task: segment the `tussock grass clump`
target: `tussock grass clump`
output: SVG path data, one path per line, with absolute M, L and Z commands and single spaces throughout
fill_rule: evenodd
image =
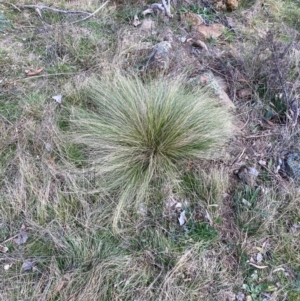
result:
M 88 84 L 87 93 L 92 109 L 73 109 L 73 117 L 71 121 L 73 132 L 73 138 L 76 143 L 86 145 L 89 153 L 89 161 L 93 165 L 95 174 L 103 179 L 108 189 L 118 194 L 118 208 L 116 216 L 120 214 L 124 204 L 130 200 L 135 203 L 144 202 L 150 195 L 152 185 L 168 183 L 175 183 L 179 180 L 180 167 L 187 160 L 213 158 L 228 139 L 232 132 L 232 121 L 230 113 L 205 90 L 188 90 L 180 80 L 170 81 L 157 81 L 145 84 L 137 78 L 128 78 L 118 75 L 111 79 L 104 79 L 100 81 L 93 81 Z

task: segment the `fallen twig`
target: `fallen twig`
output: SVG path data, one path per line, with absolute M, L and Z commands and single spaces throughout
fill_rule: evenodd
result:
M 150 5 L 149 5 L 147 9 L 142 12 L 143 17 L 144 16 L 148 14 L 152 14 L 155 12 L 164 12 L 167 17 L 171 18 L 174 16 L 171 14 L 170 1 L 171 0 L 160 0 L 163 2 L 161 3 L 153 3 Z
M 274 135 L 278 135 L 278 133 L 264 133 L 266 134 L 256 135 L 252 135 L 244 137 L 246 139 L 252 139 L 264 137 Z
M 162 2 L 163 8 L 164 6 L 165 13 L 169 18 L 173 18 L 173 15 L 171 14 L 170 7 L 170 0 L 161 0 Z
M 42 11 L 44 10 L 48 10 L 60 13 L 67 14 L 81 14 L 90 15 L 91 13 L 84 11 L 67 10 L 63 10 L 55 8 L 42 5 L 21 5 L 23 6 L 19 6 L 19 8 L 25 8 L 38 9 Z
M 242 152 L 235 158 L 231 164 L 232 167 L 237 161 L 241 159 L 244 154 L 246 150 L 246 148 L 244 148 Z
M 12 7 L 20 12 L 22 11 L 14 4 L 6 2 L 2 2 L 2 0 L 0 3 L 3 4 L 12 6 Z
M 269 267 L 267 266 L 262 266 L 255 264 L 251 262 L 249 262 L 249 266 L 250 265 L 258 269 L 264 269 Z
M 2 242 L 1 241 L 1 245 L 3 245 L 8 242 L 9 242 L 14 239 L 18 237 L 19 234 L 15 235 L 6 240 Z
M 104 3 L 96 10 L 88 16 L 80 20 L 79 20 L 72 22 L 72 24 L 84 21 L 92 17 L 98 13 L 102 8 L 104 8 L 109 1 L 110 0 L 108 0 Z
M 43 12 L 43 10 L 48 10 L 59 13 L 66 14 L 78 14 L 85 15 L 87 16 L 82 19 L 74 22 L 73 23 L 84 21 L 96 15 L 109 1 L 109 0 L 106 1 L 106 2 L 102 4 L 99 8 L 92 13 L 84 11 L 70 10 L 64 10 L 52 7 L 50 7 L 42 5 L 34 5 L 36 4 L 28 5 L 18 5 L 18 6 L 14 4 L 6 2 L 2 2 L 2 0 L 0 3 L 12 6 L 12 7 L 20 12 L 21 12 L 21 9 L 34 9 L 39 12 Z
M 0 118 L 6 123 L 12 125 L 12 123 L 6 118 L 1 114 L 0 113 Z
M 74 75 L 78 73 L 74 72 L 69 72 L 71 73 L 65 72 L 67 73 L 61 73 L 49 74 L 45 74 L 36 76 L 20 78 L 15 78 L 17 79 L 12 80 L 9 82 L 7 82 L 7 84 L 11 84 L 13 83 L 20 82 L 24 81 L 31 80 L 39 78 L 49 77 L 53 76 L 68 75 Z

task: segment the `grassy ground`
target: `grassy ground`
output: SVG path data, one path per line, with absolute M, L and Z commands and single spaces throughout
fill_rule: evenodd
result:
M 195 11 L 195 7 L 178 3 L 173 8 L 175 17 L 169 22 L 158 16 L 152 17 L 156 25 L 155 31 L 143 31 L 128 24 L 136 12 L 142 21 L 143 1 L 110 2 L 93 17 L 78 23 L 81 16 L 45 11 L 41 14 L 32 8 L 22 8 L 22 4 L 35 4 L 35 1 L 20 1 L 0 2 L 0 288 L 0 300 L 208 300 L 292 300 L 300 300 L 300 262 L 299 251 L 300 194 L 297 182 L 277 172 L 278 161 L 283 151 L 299 151 L 299 128 L 290 111 L 290 103 L 299 96 L 299 33 L 300 23 L 299 2 L 292 1 L 265 0 L 263 4 L 259 1 L 242 1 L 237 11 L 224 14 L 233 20 L 235 32 L 227 30 L 220 38 L 207 41 L 209 53 L 196 56 L 187 50 L 180 41 L 180 36 L 189 34 L 177 15 L 180 10 Z M 218 154 L 206 158 L 175 153 L 176 177 L 171 182 L 157 175 L 157 168 L 152 173 L 147 188 L 149 193 L 143 202 L 135 203 L 136 198 L 131 195 L 116 226 L 116 213 L 126 180 L 117 173 L 110 174 L 109 182 L 115 177 L 118 185 L 107 185 L 108 176 L 92 167 L 99 155 L 107 154 L 107 150 L 101 144 L 105 137 L 92 137 L 98 152 L 87 142 L 77 138 L 73 112 L 84 112 L 83 119 L 88 121 L 95 112 L 105 118 L 114 112 L 107 110 L 105 117 L 86 92 L 86 84 L 109 77 L 116 72 L 138 76 L 148 85 L 156 80 L 143 75 L 143 67 L 154 45 L 163 40 L 167 29 L 171 31 L 175 39 L 170 67 L 160 80 L 168 84 L 175 73 L 183 79 L 199 69 L 209 69 L 226 79 L 228 86 L 228 93 L 235 105 L 234 118 L 235 134 Z M 100 5 L 98 1 L 49 1 L 42 4 L 52 7 L 94 12 Z M 241 180 L 236 173 L 243 166 L 256 169 L 260 174 L 253 181 Z M 171 105 L 183 125 L 185 121 L 179 110 L 183 110 L 188 115 L 187 109 Z M 183 227 L 179 225 L 178 218 L 184 209 L 187 221 Z M 237 92 L 243 89 L 250 89 L 252 95 L 242 98 Z M 34 76 L 26 76 L 25 71 L 33 72 L 45 68 Z M 62 94 L 61 104 L 51 97 Z M 218 130 L 216 121 L 211 127 Z M 174 156 L 170 150 L 165 156 Z M 165 133 L 156 128 L 158 134 Z M 137 97 L 136 104 L 142 104 Z M 128 129 L 120 127 L 123 133 Z

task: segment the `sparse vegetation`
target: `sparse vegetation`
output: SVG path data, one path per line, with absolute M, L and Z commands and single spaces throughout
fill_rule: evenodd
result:
M 142 12 L 150 2 L 129 1 L 109 3 L 85 21 L 80 21 L 86 14 L 72 14 L 23 6 L 36 3 L 28 0 L 0 2 L 0 300 L 69 300 L 129 300 L 165 300 L 291 301 L 300 300 L 300 265 L 299 254 L 300 208 L 299 180 L 291 177 L 284 166 L 288 152 L 299 152 L 299 103 L 299 2 L 290 0 L 241 1 L 238 10 L 223 13 L 212 0 L 172 3 L 172 20 L 160 14 L 143 16 Z M 42 4 L 52 8 L 94 12 L 100 7 L 99 1 L 75 1 L 48 0 Z M 198 30 L 200 20 L 195 14 L 200 14 L 207 24 L 206 29 L 215 23 L 223 23 L 223 33 L 205 37 Z M 167 46 L 162 54 L 153 53 L 154 46 L 163 41 Z M 164 68 L 147 73 L 151 52 L 153 64 Z M 236 107 L 228 109 L 224 103 L 224 92 Z M 142 24 L 132 25 L 135 13 Z M 181 12 L 186 12 L 186 20 L 178 20 Z

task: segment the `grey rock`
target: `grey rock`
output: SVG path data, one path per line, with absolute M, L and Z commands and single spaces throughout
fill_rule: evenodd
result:
M 21 269 L 23 271 L 27 271 L 32 270 L 33 266 L 34 266 L 34 262 L 30 260 L 27 260 L 23 262 Z
M 222 83 L 219 76 L 219 78 L 214 76 L 214 74 L 210 71 L 205 71 L 199 75 L 190 79 L 189 78 L 189 83 L 193 86 L 199 85 L 202 86 L 208 86 L 209 88 L 220 100 L 222 102 L 229 108 L 234 108 L 235 106 L 225 91 L 226 87 L 222 78 Z
M 288 153 L 290 154 L 286 155 L 286 158 L 284 162 L 285 164 L 284 168 L 288 175 L 294 179 L 298 179 L 299 181 L 300 175 L 300 153 L 294 152 L 296 153 Z
M 256 179 L 259 174 L 259 173 L 255 168 L 251 167 L 242 166 L 236 173 L 239 179 L 245 183 L 252 186 L 255 184 Z
M 239 292 L 236 296 L 236 301 L 244 301 L 245 299 L 245 294 L 244 294 L 241 292 Z
M 162 71 L 164 71 L 168 69 L 170 64 L 170 58 L 171 54 L 170 51 L 172 48 L 171 43 L 167 41 L 163 41 L 155 45 L 151 53 L 148 58 L 146 65 L 146 72 L 153 72 L 158 73 Z

